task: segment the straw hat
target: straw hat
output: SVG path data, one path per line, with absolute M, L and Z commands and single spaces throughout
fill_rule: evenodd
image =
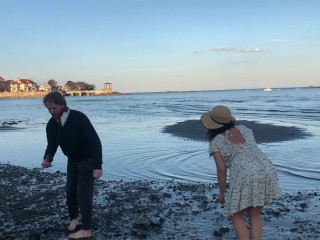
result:
M 230 109 L 226 107 L 221 105 L 216 105 L 212 110 L 212 111 L 204 113 L 201 117 L 201 122 L 205 128 L 210 129 L 216 129 L 221 127 L 231 122 L 235 121 L 235 119 L 231 114 L 231 113 Z

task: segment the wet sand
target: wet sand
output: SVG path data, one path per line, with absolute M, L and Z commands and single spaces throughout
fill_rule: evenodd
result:
M 94 198 L 94 212 L 93 239 L 97 240 L 112 239 L 236 239 L 230 220 L 222 216 L 223 208 L 216 200 L 219 192 L 217 184 L 207 184 L 183 183 L 174 181 L 97 181 Z M 0 240 L 15 239 L 67 239 L 66 228 L 69 222 L 66 208 L 65 191 L 66 174 L 61 172 L 51 173 L 40 168 L 30 169 L 0 163 Z M 264 208 L 263 213 L 264 226 L 263 239 L 319 239 L 320 233 L 319 227 L 320 223 L 320 189 L 312 191 L 297 191 L 293 193 L 281 193 L 278 199 Z M 167 127 L 164 131 L 179 137 L 202 141 L 204 135 L 194 132 L 196 122 L 187 121 L 176 125 L 176 129 Z M 308 136 L 301 129 L 286 129 L 278 137 L 273 136 L 273 141 L 284 141 Z M 261 142 L 266 142 L 269 138 L 263 133 L 256 130 L 256 137 L 261 137 Z M 264 133 L 267 126 L 260 126 Z M 250 123 L 257 127 L 256 123 Z M 274 129 L 280 133 L 280 129 Z M 187 131 L 189 135 L 185 135 Z
M 242 124 L 253 130 L 254 135 L 257 143 L 267 143 L 274 142 L 287 141 L 304 138 L 311 135 L 302 129 L 295 127 L 279 126 L 268 124 L 263 124 L 252 121 L 241 120 L 236 123 L 238 125 Z M 197 141 L 207 141 L 206 136 L 207 131 L 201 124 L 200 120 L 186 120 L 188 121 L 179 122 L 175 124 L 167 126 L 163 129 L 163 132 L 170 134 L 176 137 Z

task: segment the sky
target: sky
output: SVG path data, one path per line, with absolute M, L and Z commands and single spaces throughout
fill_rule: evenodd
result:
M 7 79 L 28 78 L 39 84 L 46 83 L 51 79 L 56 80 L 60 86 L 69 81 L 82 81 L 96 85 L 96 89 L 101 89 L 104 82 L 111 82 L 113 91 L 124 92 L 198 91 L 205 90 L 297 87 L 320 86 L 320 0 L 314 0 L 93 0 L 0 0 L 0 75 Z

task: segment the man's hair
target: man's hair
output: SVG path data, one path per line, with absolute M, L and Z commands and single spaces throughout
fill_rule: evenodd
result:
M 57 92 L 51 92 L 49 93 L 45 96 L 43 100 L 43 105 L 44 103 L 45 107 L 47 102 L 52 102 L 58 105 L 60 105 L 67 106 L 66 101 L 64 97 L 61 93 Z

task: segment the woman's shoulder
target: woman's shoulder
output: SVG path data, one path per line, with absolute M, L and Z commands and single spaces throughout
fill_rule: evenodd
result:
M 247 139 L 249 142 L 249 139 L 254 139 L 254 135 L 252 129 L 247 127 L 247 126 L 241 124 L 241 125 L 236 126 L 238 130 L 239 130 L 243 137 Z
M 225 138 L 223 134 L 219 134 L 217 135 L 212 139 L 211 143 L 214 144 L 222 142 L 224 139 Z
M 235 127 L 240 130 L 250 131 L 251 129 L 242 124 L 238 124 L 240 125 L 236 125 Z
M 220 151 L 223 145 L 224 145 L 223 142 L 224 136 L 221 134 L 219 134 L 213 138 L 209 145 L 209 151 L 212 153 L 218 151 Z

